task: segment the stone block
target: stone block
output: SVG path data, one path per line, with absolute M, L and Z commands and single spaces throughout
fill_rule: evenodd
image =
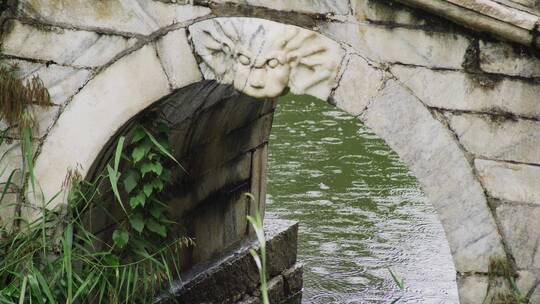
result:
M 0 201 L 0 240 L 2 237 L 2 233 L 11 231 L 13 225 L 13 221 L 16 216 L 16 211 L 18 203 L 18 194 L 14 193 L 6 193 Z M 5 184 L 0 183 L 0 189 L 2 192 Z M 0 193 L 0 198 L 2 195 Z
M 395 151 L 418 179 L 430 201 L 434 206 L 443 225 L 458 272 L 487 272 L 489 263 L 489 257 L 505 253 L 493 217 L 487 203 L 483 188 L 473 174 L 470 164 L 449 130 L 440 122 L 434 118 L 428 109 L 424 107 L 420 101 L 396 81 L 388 81 L 385 87 L 361 117 L 369 127 Z
M 351 55 L 347 60 L 346 66 L 338 87 L 336 88 L 332 97 L 333 102 L 339 108 L 354 116 L 358 115 L 364 111 L 368 104 L 377 94 L 383 85 L 383 71 L 372 66 L 363 58 L 357 55 Z
M 283 277 L 280 275 L 277 276 L 272 278 L 268 281 L 268 297 L 270 302 L 275 303 L 280 303 L 285 300 L 285 296 L 284 283 Z
M 251 153 L 240 156 L 236 159 L 203 175 L 188 176 L 181 180 L 175 180 L 175 186 L 171 190 L 173 198 L 169 203 L 171 207 L 171 214 L 175 218 L 179 218 L 186 212 L 193 209 L 199 203 L 205 201 L 211 196 L 218 194 L 224 191 L 228 191 L 232 188 L 236 187 L 240 184 L 248 181 L 251 174 Z
M 475 164 L 478 174 L 480 180 L 486 189 L 489 195 L 495 198 L 513 202 L 518 202 L 534 204 L 540 204 L 540 189 L 537 182 L 540 181 L 540 167 L 534 166 L 495 161 L 476 159 Z
M 501 116 L 480 115 L 463 113 L 456 115 L 448 114 L 450 126 L 466 149 L 473 154 L 485 158 L 519 162 L 540 164 L 540 122 L 529 120 L 505 118 Z
M 33 18 L 55 24 L 64 24 L 74 28 L 97 29 L 131 35 L 135 34 L 148 35 L 159 29 L 173 24 L 192 21 L 200 17 L 210 14 L 210 9 L 198 6 L 173 4 L 156 1 L 116 0 L 96 2 L 92 1 L 52 0 L 21 0 L 19 4 L 19 14 L 24 17 Z
M 336 23 L 321 23 L 320 31 L 337 41 L 349 44 L 357 51 L 372 60 L 383 63 L 399 63 L 440 68 L 461 69 L 465 54 L 470 42 L 466 37 L 454 33 L 430 31 L 419 29 L 364 24 Z
M 532 52 L 523 47 L 519 47 L 498 41 L 496 42 L 489 42 L 481 39 L 479 44 L 480 50 L 480 68 L 485 71 L 491 73 L 503 74 L 524 77 L 540 77 L 540 59 L 532 54 Z
M 118 54 L 135 44 L 136 39 L 127 39 L 121 36 L 105 35 L 89 31 L 72 30 L 53 27 L 34 26 L 22 23 L 18 21 L 9 21 L 7 27 L 10 31 L 5 34 L 1 49 L 3 54 L 52 62 L 64 65 L 70 65 L 78 67 L 98 67 L 107 63 Z
M 174 285 L 178 286 L 172 294 L 166 293 L 156 303 L 175 303 L 179 300 L 183 303 L 221 303 L 254 304 L 260 303 L 254 294 L 258 294 L 259 282 L 259 274 L 255 263 L 248 250 L 252 246 L 257 247 L 254 242 L 250 242 L 244 246 L 240 246 L 230 251 L 222 252 L 222 256 L 208 264 L 202 265 L 182 274 L 181 281 Z M 296 246 L 285 241 L 280 236 L 297 233 L 297 222 L 274 219 L 265 221 L 265 233 L 268 247 L 272 246 L 283 246 L 283 251 L 288 247 L 290 254 L 296 256 Z M 283 294 L 284 288 L 283 276 L 277 274 L 278 278 L 271 282 L 274 291 Z M 277 300 L 270 303 L 280 303 Z
M 302 291 L 303 285 L 303 264 L 297 263 L 292 267 L 284 271 L 283 274 L 285 284 L 285 288 L 286 296 L 292 296 Z
M 65 109 L 44 143 L 35 164 L 35 174 L 45 198 L 50 199 L 63 188 L 63 182 L 68 170 L 77 170 L 84 177 L 94 161 L 106 143 L 125 122 L 169 92 L 168 82 L 153 47 L 147 46 L 123 58 L 112 65 L 95 77 L 74 97 L 72 101 Z M 50 203 L 50 208 L 54 208 L 65 199 L 61 194 L 57 199 Z
M 235 3 L 263 7 L 276 10 L 285 11 L 291 11 L 305 13 L 328 14 L 332 14 L 345 15 L 349 13 L 349 7 L 347 1 L 337 0 L 297 0 L 293 1 L 285 0 L 276 0 L 272 1 L 258 0 L 214 0 L 211 2 L 220 3 Z
M 353 0 L 352 3 L 355 15 L 358 20 L 361 21 L 381 22 L 391 24 L 407 25 L 422 26 L 427 24 L 427 20 L 423 18 L 416 12 L 410 9 L 396 3 L 383 0 Z
M 268 141 L 270 131 L 273 117 L 273 113 L 269 113 L 252 122 L 248 125 L 242 128 L 233 131 L 223 137 L 193 149 L 191 153 L 187 158 L 181 159 L 181 162 L 187 164 L 187 168 L 188 172 L 198 172 L 202 174 L 206 173 L 210 170 L 214 169 L 244 153 L 257 147 Z
M 185 29 L 181 29 L 170 32 L 159 40 L 158 40 L 156 45 L 158 53 L 160 59 L 173 89 L 178 89 L 201 80 L 202 80 L 202 76 L 198 68 L 198 65 L 193 55 L 192 50 L 188 42 Z
M 488 289 L 489 281 L 489 277 L 482 275 L 474 275 L 464 276 L 458 275 L 457 279 L 459 295 L 460 304 L 476 304 L 483 303 Z
M 540 220 L 540 206 L 534 206 L 511 204 L 503 204 L 496 208 L 496 213 L 502 228 L 505 240 L 516 262 L 517 267 L 520 269 L 540 268 L 540 252 L 539 248 L 540 242 Z
M 17 75 L 25 80 L 37 76 L 41 79 L 48 90 L 51 97 L 52 102 L 58 105 L 64 105 L 88 80 L 91 75 L 91 71 L 84 69 L 80 69 L 52 64 L 43 64 L 20 60 L 8 60 L 7 63 L 14 64 L 18 67 L 18 71 Z
M 7 181 L 13 172 L 11 183 L 19 186 L 21 185 L 22 179 L 23 155 L 21 149 L 21 142 L 18 140 L 11 140 L 5 139 L 0 146 L 0 193 L 4 190 L 4 186 Z M 15 192 L 16 188 L 8 191 L 11 192 Z M 9 188 L 13 188 L 12 186 Z
M 251 177 L 251 193 L 255 200 L 250 207 L 250 215 L 255 217 L 257 210 L 263 218 L 265 213 L 267 190 L 267 172 L 268 150 L 268 144 L 266 144 L 252 152 Z
M 454 71 L 438 71 L 420 67 L 393 66 L 391 71 L 399 80 L 412 90 L 416 96 L 429 106 L 451 110 L 474 111 L 489 112 L 497 114 L 504 113 L 533 117 L 540 117 L 540 103 L 537 102 L 540 95 L 540 86 L 529 81 L 509 78 L 478 78 L 470 74 Z
M 288 225 L 286 221 L 273 219 L 264 221 L 266 239 L 271 240 L 267 242 L 267 270 L 270 277 L 276 276 L 280 274 L 284 271 L 291 268 L 296 262 L 297 243 L 298 235 L 298 225 L 297 223 L 293 225 L 292 222 L 288 221 Z M 283 227 L 288 227 L 288 229 L 283 230 Z

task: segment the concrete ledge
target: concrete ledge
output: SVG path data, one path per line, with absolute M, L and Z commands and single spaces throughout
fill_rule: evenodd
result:
M 252 238 L 245 243 L 231 249 L 219 258 L 210 263 L 198 266 L 186 273 L 176 282 L 171 290 L 160 297 L 155 303 L 188 303 L 192 304 L 207 303 L 236 303 L 241 304 L 260 303 L 259 282 L 259 275 L 252 257 L 249 253 L 249 249 L 257 247 L 256 241 Z M 298 223 L 293 221 L 274 219 L 265 220 L 265 232 L 267 240 L 267 252 L 269 275 L 269 294 L 271 303 L 299 304 L 301 300 L 301 292 L 303 283 L 302 278 L 303 269 L 301 265 L 296 263 L 297 249 Z

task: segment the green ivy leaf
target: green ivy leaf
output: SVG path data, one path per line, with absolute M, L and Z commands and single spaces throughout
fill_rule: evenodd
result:
M 146 197 L 144 193 L 142 192 L 141 192 L 137 194 L 137 195 L 130 198 L 130 206 L 134 209 L 139 205 L 144 207 L 146 201 Z
M 124 188 L 127 193 L 131 193 L 136 187 L 140 179 L 140 177 L 138 173 L 134 170 L 129 170 L 126 174 L 123 182 L 124 184 Z
M 146 137 L 146 134 L 142 128 L 137 128 L 131 141 L 131 143 L 135 143 L 138 142 L 142 139 Z
M 141 172 L 143 178 L 147 173 L 154 171 L 153 170 L 153 164 L 151 163 L 144 163 L 141 167 Z
M 134 163 L 136 163 L 142 160 L 148 152 L 149 150 L 147 146 L 138 146 L 134 148 L 132 152 L 132 158 Z
M 136 231 L 140 233 L 144 230 L 145 224 L 144 220 L 141 214 L 139 213 L 134 213 L 130 219 L 130 223 L 132 228 Z
M 116 255 L 112 254 L 108 254 L 104 256 L 104 261 L 106 265 L 116 267 L 120 265 L 120 260 Z
M 155 218 L 159 220 L 160 219 L 163 212 L 163 207 L 162 207 L 158 205 L 153 205 L 150 209 L 150 214 Z
M 147 228 L 151 231 L 159 235 L 164 238 L 165 237 L 167 236 L 167 232 L 165 226 L 160 224 L 153 219 L 149 219 L 147 223 Z
M 154 179 L 152 182 L 152 186 L 153 188 L 158 190 L 160 192 L 163 190 L 164 186 L 163 182 L 159 179 Z
M 124 248 L 127 244 L 129 240 L 129 234 L 127 231 L 118 229 L 116 230 L 115 230 L 112 236 L 112 238 L 115 244 L 120 248 Z
M 163 167 L 160 162 L 157 162 L 153 163 L 152 167 L 152 171 L 155 173 L 159 176 L 161 175 L 163 171 Z
M 146 197 L 150 197 L 153 191 L 153 184 L 151 183 L 149 184 L 145 184 L 143 188 L 143 191 L 146 196 Z

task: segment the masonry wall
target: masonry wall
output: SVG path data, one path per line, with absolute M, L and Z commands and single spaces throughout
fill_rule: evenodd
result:
M 324 62 L 337 62 L 335 77 L 329 75 L 316 95 L 360 119 L 395 150 L 417 178 L 441 219 L 454 259 L 462 303 L 481 303 L 487 293 L 490 300 L 496 301 L 497 293 L 509 293 L 508 279 L 493 269 L 494 262 L 501 261 L 509 265 L 518 286 L 532 303 L 540 302 L 539 230 L 540 170 L 539 95 L 540 61 L 537 50 L 503 41 L 499 38 L 464 27 L 420 10 L 408 8 L 394 1 L 364 0 L 195 1 L 188 4 L 184 2 L 118 0 L 106 2 L 46 0 L 21 0 L 3 18 L 2 60 L 19 63 L 22 77 L 39 74 L 50 89 L 55 107 L 35 110 L 38 120 L 36 169 L 47 195 L 56 192 L 65 168 L 79 162 L 86 171 L 106 143 L 125 122 L 155 102 L 188 85 L 215 77 L 205 60 L 214 55 L 194 49 L 204 38 L 197 28 L 210 29 L 208 20 L 222 17 L 219 22 L 245 23 L 240 17 L 261 18 L 278 23 L 249 19 L 270 34 L 282 28 L 295 29 L 292 25 L 332 39 Z M 219 160 L 199 156 L 192 161 L 206 167 L 199 170 L 200 178 L 218 176 L 208 173 L 222 166 L 241 167 L 241 157 L 233 161 L 234 156 L 245 155 L 245 162 L 264 167 L 265 161 L 252 161 L 265 154 L 263 144 L 259 152 L 224 156 Z M 13 134 L 13 139 L 3 144 L 0 151 L 10 151 L 2 161 L 10 169 L 22 166 L 18 152 L 19 139 Z M 528 19 L 538 16 L 533 2 L 499 0 L 519 9 L 514 13 L 528 11 Z M 235 145 L 224 136 L 222 141 L 201 144 L 200 151 L 213 152 Z M 190 128 L 186 124 L 177 126 L 179 139 Z M 36 216 L 31 208 L 21 208 L 22 216 Z M 200 194 L 185 193 L 180 186 L 177 199 Z M 203 257 L 212 256 L 217 249 L 197 253 Z M 236 121 L 238 112 L 227 113 L 227 120 Z M 6 223 L 14 215 L 13 211 L 1 215 Z M 201 113 L 201 127 L 212 119 Z M 225 204 L 235 205 L 236 198 L 233 194 Z M 192 157 L 198 148 L 193 147 L 184 157 Z M 77 141 L 80 133 L 89 134 L 83 141 Z M 22 195 L 14 186 L 11 196 Z M 306 72 L 307 77 L 318 76 L 317 72 Z M 240 183 L 245 178 L 226 178 Z M 289 82 L 288 87 L 296 88 L 297 83 Z M 76 121 L 79 128 L 70 128 Z M 203 190 L 200 201 L 207 196 Z

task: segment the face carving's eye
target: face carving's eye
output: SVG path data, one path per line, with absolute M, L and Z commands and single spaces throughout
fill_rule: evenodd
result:
M 269 60 L 268 59 L 267 63 L 269 67 L 274 68 L 275 68 L 280 64 L 278 60 L 274 58 L 273 58 Z
M 225 53 L 229 54 L 231 53 L 231 49 L 228 45 L 224 43 L 222 46 L 222 48 Z
M 239 54 L 238 57 L 239 62 L 243 65 L 249 65 L 251 63 L 250 58 L 242 54 Z

